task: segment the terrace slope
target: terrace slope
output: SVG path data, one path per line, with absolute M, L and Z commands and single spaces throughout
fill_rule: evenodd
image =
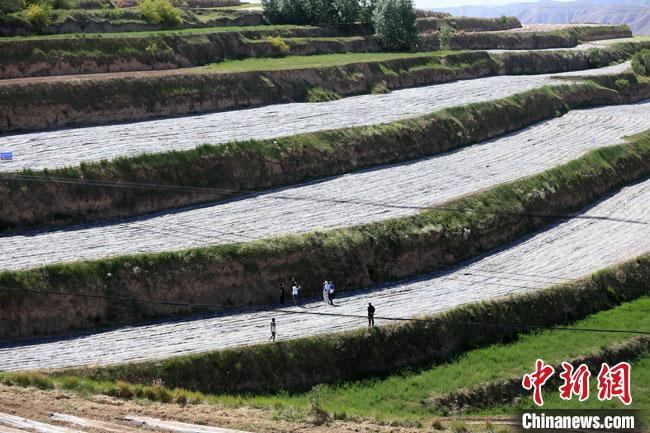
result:
M 561 85 L 567 83 L 551 77 L 578 77 L 621 73 L 628 69 L 629 63 L 601 68 L 556 74 L 508 76 L 497 76 L 394 91 L 384 94 L 354 96 L 338 100 L 319 103 L 292 103 L 178 118 L 30 133 L 3 137 L 0 142 L 3 150 L 13 150 L 15 161 L 0 165 L 0 172 L 58 168 L 88 162 L 176 150 L 189 150 L 206 143 L 215 144 L 253 139 L 267 139 L 307 132 L 389 122 L 422 115 L 449 107 L 501 98 L 547 85 Z
M 404 317 L 430 314 L 468 303 L 534 290 L 577 278 L 642 254 L 650 249 L 650 179 L 626 188 L 595 205 L 581 211 L 580 215 L 594 215 L 606 217 L 602 219 L 574 219 L 562 222 L 510 246 L 496 251 L 446 272 L 440 272 L 412 280 L 339 295 L 338 307 L 327 306 L 321 301 L 312 301 L 298 307 L 290 307 L 291 315 L 270 309 L 246 309 L 208 317 L 125 328 L 58 341 L 9 346 L 0 350 L 0 370 L 26 370 L 95 364 L 104 365 L 129 361 L 157 359 L 170 356 L 263 342 L 267 340 L 267 327 L 271 317 L 277 317 L 279 338 L 286 339 L 352 329 L 363 326 L 363 321 L 355 317 L 316 316 L 299 312 L 325 313 L 332 312 L 363 316 L 368 300 L 377 306 L 377 315 Z M 629 220 L 642 221 L 646 223 L 634 223 Z
M 235 200 L 194 208 L 179 209 L 174 212 L 91 226 L 76 226 L 67 229 L 0 237 L 0 261 L 3 269 L 25 269 L 53 263 L 87 260 L 120 255 L 158 252 L 259 239 L 289 233 L 299 233 L 354 225 L 414 214 L 423 207 L 439 204 L 475 191 L 537 173 L 574 159 L 592 149 L 621 143 L 624 137 L 650 129 L 650 119 L 647 115 L 650 101 L 638 104 L 571 111 L 563 117 L 543 122 L 514 134 L 445 154 L 408 163 L 381 167 L 280 190 L 246 196 Z

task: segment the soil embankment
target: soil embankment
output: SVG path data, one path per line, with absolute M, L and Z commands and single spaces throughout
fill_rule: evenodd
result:
M 594 151 L 579 159 L 541 174 L 482 192 L 412 216 L 350 228 L 243 244 L 231 244 L 177 252 L 119 257 L 89 262 L 54 265 L 32 270 L 0 273 L 0 286 L 7 288 L 1 299 L 0 334 L 3 339 L 16 339 L 109 325 L 135 323 L 149 318 L 171 316 L 238 306 L 276 302 L 277 292 L 275 287 L 289 275 L 295 275 L 299 281 L 311 281 L 304 288 L 304 295 L 317 294 L 320 289 L 313 275 L 325 275 L 336 281 L 340 290 L 365 287 L 434 270 L 473 257 L 539 229 L 554 221 L 553 215 L 570 213 L 633 181 L 644 179 L 650 174 L 650 133 L 644 133 L 634 138 L 630 143 Z M 160 299 L 165 298 L 165 304 L 131 301 L 135 299 Z M 459 212 L 452 209 L 478 209 L 474 212 Z
M 249 191 L 266 189 L 344 173 L 368 167 L 420 158 L 496 137 L 553 117 L 569 109 L 634 102 L 650 98 L 650 85 L 638 83 L 633 75 L 617 75 L 631 83 L 628 89 L 617 90 L 586 84 L 540 89 L 503 99 L 444 111 L 408 121 L 394 122 L 383 128 L 361 127 L 305 134 L 292 137 L 202 147 L 200 151 L 195 150 L 129 158 L 31 174 L 5 174 L 0 184 L 0 193 L 13 198 L 0 209 L 0 230 L 18 230 L 58 226 L 131 216 L 226 198 Z M 120 184 L 186 185 L 192 188 L 118 188 Z
M 149 384 L 155 379 L 163 379 L 166 386 L 217 393 L 275 392 L 281 390 L 307 390 L 316 384 L 359 379 L 390 374 L 405 368 L 415 368 L 448 361 L 468 350 L 490 344 L 510 342 L 531 326 L 545 327 L 566 324 L 647 294 L 650 281 L 650 257 L 646 255 L 629 262 L 597 273 L 585 279 L 553 288 L 483 303 L 466 305 L 432 317 L 428 320 L 390 326 L 213 352 L 158 361 L 105 367 L 75 369 L 73 373 L 98 379 L 119 380 Z M 643 340 L 624 349 L 603 352 L 603 358 L 634 357 L 631 353 L 639 346 L 647 348 L 647 341 Z M 332 368 L 321 368 L 325 364 Z
M 226 31 L 198 34 L 156 34 L 140 36 L 125 35 L 91 36 L 49 39 L 43 38 L 4 40 L 0 41 L 0 56 L 3 60 L 0 70 L 0 78 L 11 78 L 115 72 L 157 70 L 201 66 L 226 59 L 233 59 L 343 53 L 381 52 L 381 48 L 367 26 L 357 25 L 348 28 L 320 27 L 300 27 L 276 30 L 249 30 L 233 32 Z M 594 26 L 569 28 L 557 31 L 541 32 L 459 32 L 452 35 L 451 48 L 460 50 L 471 49 L 538 49 L 574 47 L 581 41 L 618 38 L 632 35 L 625 26 Z M 434 51 L 440 48 L 438 33 L 423 34 L 417 49 L 421 51 Z
M 598 56 L 585 52 L 508 53 L 493 55 L 483 52 L 452 54 L 440 57 L 427 55 L 381 62 L 352 63 L 340 66 L 300 69 L 229 73 L 210 72 L 209 68 L 169 73 L 127 73 L 104 77 L 87 76 L 41 80 L 31 79 L 0 82 L 0 133 L 4 133 L 139 120 L 281 103 L 309 101 L 314 90 L 340 96 L 370 93 L 379 85 L 384 89 L 391 90 L 501 74 L 562 72 L 597 67 L 627 58 L 644 45 L 632 43 L 600 50 Z

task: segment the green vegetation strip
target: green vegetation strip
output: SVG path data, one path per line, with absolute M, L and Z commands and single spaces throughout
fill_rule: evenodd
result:
M 326 54 L 307 56 L 292 56 L 277 58 L 252 58 L 241 60 L 228 60 L 221 62 L 208 65 L 205 69 L 210 71 L 225 72 L 237 72 L 266 71 L 311 68 L 318 68 L 345 65 L 350 63 L 379 62 L 401 59 L 427 59 L 434 60 L 446 55 L 460 53 L 452 51 L 433 51 L 431 52 L 420 52 L 416 53 L 402 52 L 374 53 L 352 53 Z
M 45 35 L 13 36 L 4 36 L 0 37 L 0 42 L 11 41 L 46 40 L 67 39 L 108 38 L 120 38 L 158 36 L 202 35 L 216 33 L 235 33 L 251 31 L 287 31 L 299 29 L 316 29 L 312 26 L 288 25 L 260 25 L 258 26 L 241 26 L 213 27 L 161 30 L 122 32 L 90 33 L 69 33 Z
M 294 274 L 300 281 L 316 281 L 313 275 L 322 275 L 341 282 L 340 290 L 358 288 L 426 272 L 470 258 L 543 227 L 554 220 L 547 217 L 530 217 L 525 214 L 566 214 L 582 207 L 632 181 L 644 179 L 650 174 L 650 131 L 631 138 L 628 143 L 592 151 L 580 158 L 537 175 L 448 203 L 454 210 L 432 208 L 412 216 L 373 223 L 351 228 L 274 238 L 248 243 L 221 245 L 182 251 L 116 257 L 93 261 L 52 265 L 25 271 L 8 271 L 0 273 L 0 286 L 132 298 L 158 298 L 163 292 L 165 301 L 203 303 L 237 306 L 275 302 L 277 293 L 274 288 L 282 277 Z M 105 325 L 132 323 L 148 318 L 174 315 L 206 310 L 182 306 L 151 305 L 114 299 L 99 303 L 92 299 L 9 290 L 0 293 L 0 334 L 4 339 L 59 332 Z M 313 283 L 304 287 L 306 294 L 318 294 L 319 288 Z
M 574 327 L 610 328 L 626 330 L 649 329 L 650 325 L 647 309 L 650 301 L 645 298 L 596 315 L 582 322 L 574 322 L 597 312 L 610 309 L 622 302 L 640 298 L 650 290 L 650 255 L 645 255 L 622 265 L 599 272 L 586 279 L 543 290 L 461 307 L 430 317 L 430 320 L 293 340 L 135 364 L 66 370 L 56 375 L 79 375 L 97 380 L 122 380 L 150 385 L 155 379 L 161 379 L 169 386 L 205 392 L 271 392 L 283 389 L 303 390 L 320 383 L 336 382 L 392 373 L 405 368 L 429 367 L 434 363 L 448 362 L 458 355 L 479 347 L 510 342 L 523 332 L 518 323 L 548 327 L 569 323 Z M 331 411 L 347 411 L 355 407 L 366 416 L 373 409 L 378 416 L 382 413 L 417 415 L 418 411 L 404 412 L 413 402 L 502 377 L 508 378 L 530 368 L 535 357 L 543 356 L 549 362 L 559 362 L 562 358 L 576 356 L 622 340 L 630 335 L 559 331 L 545 331 L 521 339 L 513 345 L 489 347 L 481 351 L 467 354 L 455 363 L 439 366 L 421 373 L 401 375 L 383 380 L 341 385 L 331 388 Z M 428 409 L 421 408 L 419 413 L 430 413 Z

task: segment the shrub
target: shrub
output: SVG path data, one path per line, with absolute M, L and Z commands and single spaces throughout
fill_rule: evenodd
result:
M 24 13 L 27 20 L 34 28 L 40 31 L 44 30 L 51 22 L 50 13 L 51 10 L 49 6 L 43 3 L 41 4 L 32 4 L 28 6 Z
M 506 15 L 502 15 L 498 20 L 501 25 L 506 25 L 508 23 L 508 19 Z
M 0 0 L 0 13 L 10 13 L 17 12 L 21 10 L 26 6 L 24 0 Z
M 416 25 L 416 18 L 415 11 L 412 0 L 379 0 L 373 13 L 372 21 L 378 40 L 384 49 L 400 51 L 412 48 L 418 42 L 418 31 Z
M 632 67 L 635 73 L 642 75 L 650 75 L 650 49 L 645 49 L 633 55 L 632 62 Z
M 587 55 L 590 66 L 594 68 L 599 67 L 605 66 L 604 62 L 603 55 L 600 49 L 596 48 L 589 48 L 591 49 L 587 50 Z
M 451 44 L 452 30 L 448 23 L 444 22 L 442 26 L 439 36 L 439 46 L 440 50 L 450 50 Z
M 310 413 L 313 417 L 313 423 L 316 425 L 322 425 L 329 422 L 331 418 L 328 412 L 324 409 L 322 404 L 324 400 L 324 389 L 323 385 L 315 385 L 309 394 L 309 401 Z
M 179 26 L 182 22 L 182 18 L 180 10 L 172 5 L 171 0 L 142 0 L 138 5 L 141 15 L 147 22 L 156 24 L 160 23 L 171 26 Z
M 622 90 L 628 87 L 629 87 L 630 83 L 628 80 L 624 79 L 617 79 L 615 82 L 616 87 L 617 87 Z
M 272 37 L 270 36 L 266 38 L 270 43 L 274 50 L 279 53 L 283 54 L 287 53 L 290 49 L 289 45 L 282 39 L 279 37 Z

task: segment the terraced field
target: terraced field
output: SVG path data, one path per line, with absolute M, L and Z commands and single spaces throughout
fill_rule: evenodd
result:
M 9 163 L 0 164 L 0 172 L 63 167 L 91 161 L 150 153 L 191 149 L 206 143 L 215 144 L 241 140 L 270 138 L 327 129 L 383 123 L 425 114 L 448 107 L 496 99 L 546 85 L 559 85 L 567 82 L 552 79 L 553 76 L 570 77 L 621 73 L 629 67 L 628 63 L 603 68 L 558 74 L 519 76 L 498 76 L 395 91 L 381 95 L 362 95 L 324 103 L 295 103 L 177 118 L 115 125 L 81 128 L 7 136 L 0 140 L 2 150 L 13 151 L 15 160 Z
M 647 115 L 650 103 L 572 111 L 563 117 L 550 120 L 505 137 L 439 156 L 405 164 L 388 166 L 285 189 L 244 197 L 240 199 L 133 220 L 31 234 L 0 237 L 0 262 L 3 269 L 23 269 L 51 263 L 93 259 L 116 255 L 173 250 L 256 239 L 277 235 L 346 226 L 413 214 L 423 207 L 438 204 L 475 191 L 542 171 L 576 158 L 588 150 L 621 143 L 624 137 L 650 128 L 650 119 Z
M 427 314 L 463 304 L 536 289 L 585 275 L 648 251 L 650 247 L 650 179 L 624 189 L 581 213 L 606 217 L 602 219 L 573 219 L 556 225 L 505 249 L 497 251 L 448 272 L 437 273 L 414 280 L 341 295 L 337 307 L 326 306 L 322 301 L 313 301 L 298 307 L 286 308 L 287 313 L 263 308 L 238 311 L 207 318 L 134 327 L 59 341 L 0 349 L 0 370 L 25 370 L 89 364 L 107 364 L 156 358 L 262 342 L 268 339 L 267 327 L 271 317 L 277 317 L 279 338 L 283 339 L 349 329 L 365 325 L 363 317 L 368 300 L 377 306 L 377 316 L 404 317 Z M 332 312 L 360 316 L 356 317 L 313 316 L 310 312 L 323 313 Z

